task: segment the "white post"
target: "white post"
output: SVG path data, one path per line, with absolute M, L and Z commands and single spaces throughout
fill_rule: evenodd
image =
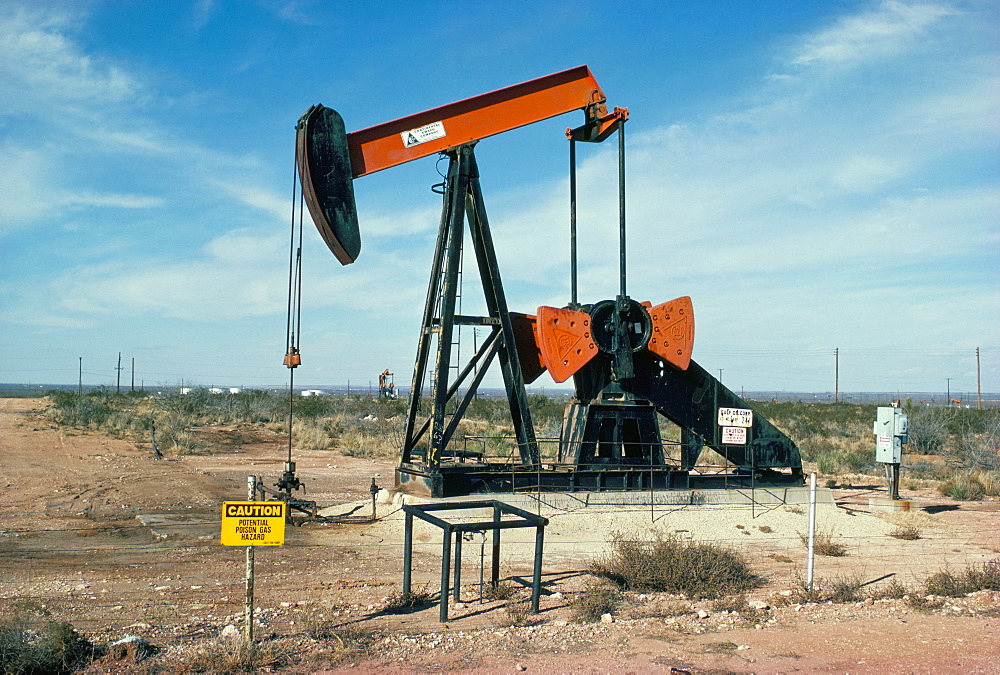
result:
M 246 553 L 245 603 L 245 629 L 244 636 L 248 645 L 252 644 L 253 640 L 254 602 L 254 546 L 246 546 Z M 247 483 L 249 501 L 255 501 L 256 476 L 248 476 Z
M 810 493 L 809 516 L 808 541 L 807 574 L 806 572 L 806 590 L 811 591 L 813 586 L 814 572 L 814 554 L 816 511 L 816 499 L 817 481 L 816 474 L 812 473 L 810 479 Z

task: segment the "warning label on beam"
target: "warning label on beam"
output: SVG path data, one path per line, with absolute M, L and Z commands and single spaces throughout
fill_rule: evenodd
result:
M 442 122 L 433 122 L 433 123 L 417 128 L 405 131 L 400 134 L 404 147 L 408 148 L 445 137 L 446 133 Z
M 286 506 L 285 502 L 247 502 L 224 502 L 222 508 L 221 535 L 221 544 L 228 546 L 273 546 L 284 545 Z

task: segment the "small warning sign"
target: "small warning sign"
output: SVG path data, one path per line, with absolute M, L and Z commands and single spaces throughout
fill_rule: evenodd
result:
M 718 426 L 753 427 L 753 412 L 751 409 L 729 408 L 718 408 Z
M 445 137 L 446 133 L 442 122 L 433 122 L 433 123 L 417 128 L 405 131 L 400 134 L 404 147 L 408 148 Z
M 722 443 L 726 445 L 746 445 L 747 441 L 747 427 L 722 427 Z
M 222 509 L 221 534 L 221 544 L 228 546 L 274 546 L 283 545 L 285 528 L 286 506 L 285 502 L 224 502 Z

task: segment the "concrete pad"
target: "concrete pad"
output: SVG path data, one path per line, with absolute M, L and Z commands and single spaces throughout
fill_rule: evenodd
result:
M 405 503 L 449 502 L 462 502 L 486 500 L 495 500 L 527 510 L 535 510 L 539 505 L 560 510 L 599 507 L 674 506 L 724 505 L 766 505 L 771 506 L 788 504 L 807 505 L 810 497 L 808 486 L 756 488 L 637 491 L 568 492 L 534 492 L 479 494 L 445 498 L 437 500 L 391 491 L 384 496 L 380 493 L 380 502 L 397 505 Z M 832 491 L 828 488 L 816 488 L 817 505 L 835 505 Z
M 909 512 L 913 507 L 914 502 L 912 500 L 896 499 L 891 499 L 887 497 L 870 497 L 868 501 L 869 507 L 872 512 Z

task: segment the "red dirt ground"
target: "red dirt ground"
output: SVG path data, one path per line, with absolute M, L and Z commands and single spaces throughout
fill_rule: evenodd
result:
M 437 604 L 401 616 L 380 613 L 386 597 L 400 589 L 402 541 L 364 524 L 309 524 L 289 530 L 285 546 L 257 550 L 257 637 L 300 635 L 321 617 L 364 632 L 365 646 L 338 659 L 335 672 L 732 672 L 945 673 L 1000 672 L 1000 592 L 981 592 L 966 598 L 933 600 L 938 608 L 917 610 L 901 599 L 838 604 L 796 604 L 790 596 L 801 567 L 733 535 L 769 582 L 750 597 L 770 605 L 753 616 L 715 611 L 708 602 L 694 603 L 657 594 L 633 597 L 611 623 L 574 623 L 569 600 L 583 587 L 591 552 L 584 550 L 570 565 L 563 555 L 543 569 L 546 592 L 534 625 L 513 626 L 502 602 L 480 604 L 475 584 L 463 589 L 464 606 L 453 605 L 447 624 L 437 622 Z M 0 532 L 0 603 L 35 600 L 98 645 L 132 633 L 174 651 L 217 636 L 226 624 L 240 625 L 243 608 L 243 549 L 219 546 L 219 503 L 245 498 L 246 474 L 257 474 L 272 482 L 280 474 L 286 440 L 255 429 L 213 429 L 214 453 L 154 459 L 149 447 L 95 433 L 58 428 L 41 415 L 42 400 L 0 399 L 0 464 L 4 486 Z M 900 577 L 912 586 L 932 571 L 995 558 L 1000 550 L 997 502 L 952 502 L 928 493 L 907 495 L 934 520 L 923 539 L 913 542 Z M 295 456 L 310 497 L 325 505 L 365 501 L 372 476 L 383 486 L 391 485 L 393 460 L 352 458 L 315 450 Z M 879 558 L 897 539 L 862 539 L 845 558 L 823 561 L 824 569 L 876 579 L 884 569 Z M 433 590 L 438 582 L 440 554 L 415 556 L 414 582 Z M 877 485 L 834 492 L 840 506 L 862 514 Z M 302 651 L 317 651 L 291 672 L 327 672 L 317 643 L 301 636 Z M 505 564 L 506 577 L 529 577 L 529 565 Z M 129 665 L 92 666 L 92 672 L 125 672 Z M 149 528 L 136 519 L 139 515 L 161 518 Z M 688 610 L 679 614 L 663 610 L 679 603 Z M 479 575 L 471 563 L 465 581 Z M 367 504 L 354 515 L 368 515 Z

